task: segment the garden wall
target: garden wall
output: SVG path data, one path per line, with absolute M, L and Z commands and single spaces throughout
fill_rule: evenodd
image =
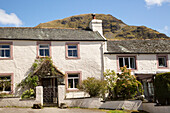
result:
M 75 107 L 88 108 L 92 108 L 107 109 L 121 109 L 134 110 L 138 110 L 141 106 L 142 101 L 138 100 L 128 101 L 129 100 L 123 101 L 111 101 L 101 102 L 101 99 L 99 98 L 85 98 L 83 99 L 68 99 L 64 100 L 64 104 L 65 103 L 70 107 Z
M 43 105 L 43 90 L 42 86 L 37 86 L 36 89 L 36 98 L 34 99 L 30 99 L 24 100 L 26 99 L 23 100 L 19 98 L 15 97 L 11 97 L 7 98 L 6 97 L 4 98 L 0 98 L 0 107 L 5 107 L 10 106 L 10 107 L 14 106 L 21 107 L 32 107 L 34 103 L 35 104 L 39 104 Z

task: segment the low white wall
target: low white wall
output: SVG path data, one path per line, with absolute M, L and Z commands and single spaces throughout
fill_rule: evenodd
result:
M 14 98 L 16 97 L 12 98 L 13 97 L 9 98 L 0 98 L 0 107 L 5 107 L 10 106 L 10 107 L 14 106 L 21 107 L 32 107 L 34 103 L 35 104 L 39 104 L 43 105 L 43 87 L 41 86 L 37 86 L 36 89 L 36 98 L 34 99 L 26 99 L 22 100 L 19 98 Z
M 101 99 L 99 98 L 86 98 L 82 99 L 67 99 L 62 102 L 66 103 L 69 107 L 74 107 L 89 108 L 93 108 L 108 109 L 120 109 L 122 108 L 128 110 L 136 110 L 140 109 L 141 105 L 142 102 L 140 100 L 128 101 L 111 101 L 101 102 Z
M 155 103 L 142 103 L 142 107 L 144 111 L 146 111 L 150 113 L 170 113 L 170 106 L 155 106 Z

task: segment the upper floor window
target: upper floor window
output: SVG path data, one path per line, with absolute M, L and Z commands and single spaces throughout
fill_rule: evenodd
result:
M 51 42 L 46 41 L 48 42 L 42 41 L 44 42 L 39 41 L 41 42 L 37 42 L 37 49 L 38 47 L 37 52 L 37 56 L 42 57 L 51 56 L 51 50 L 50 52 L 51 47 L 50 49 L 51 45 Z
M 136 62 L 135 64 L 136 60 L 135 62 L 135 57 L 118 57 L 119 63 L 119 67 L 127 66 L 128 69 L 136 69 Z
M 39 56 L 45 56 L 43 57 L 48 56 L 49 56 L 49 44 L 40 44 L 39 47 Z
M 163 67 L 167 67 L 167 60 L 166 56 L 158 56 L 158 67 L 161 67 L 159 68 Z
M 12 57 L 12 42 L 0 42 L 0 59 L 11 59 Z
M 66 58 L 71 58 L 75 59 L 80 58 L 80 54 L 79 51 L 80 53 L 79 48 L 79 43 L 66 43 Z
M 10 56 L 10 45 L 0 45 L 0 57 L 2 57 L 9 58 Z

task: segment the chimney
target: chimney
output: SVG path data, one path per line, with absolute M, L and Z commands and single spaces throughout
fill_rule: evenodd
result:
M 102 20 L 100 20 L 96 19 L 96 15 L 94 14 L 92 14 L 92 19 L 93 17 L 92 21 L 91 21 L 89 26 L 92 31 L 97 31 L 103 36 L 102 22 Z

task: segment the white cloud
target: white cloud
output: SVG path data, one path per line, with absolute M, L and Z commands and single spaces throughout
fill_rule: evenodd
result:
M 164 33 L 168 36 L 170 37 L 170 33 L 169 28 L 168 26 L 164 26 L 164 28 L 162 29 L 158 29 L 159 32 Z
M 8 24 L 12 24 L 16 26 L 19 26 L 23 24 L 21 20 L 17 17 L 15 13 L 8 14 L 4 11 L 6 10 L 0 9 L 0 24 L 7 25 Z
M 163 3 L 170 2 L 170 0 L 145 0 L 145 1 L 147 5 L 147 6 L 156 5 L 161 6 L 162 4 Z

